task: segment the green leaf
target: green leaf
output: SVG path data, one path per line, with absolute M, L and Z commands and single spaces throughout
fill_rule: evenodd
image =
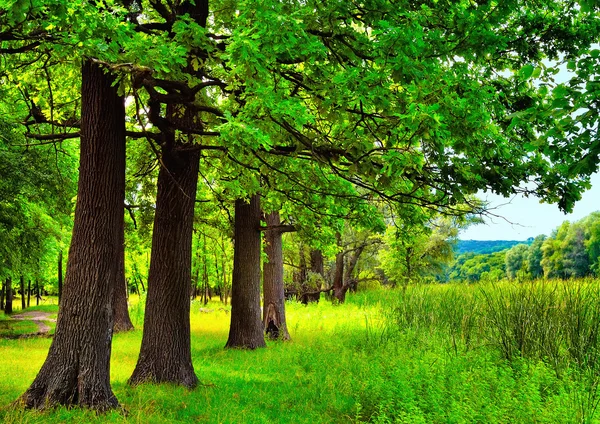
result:
M 533 73 L 535 68 L 533 65 L 529 64 L 524 66 L 520 69 L 519 74 L 523 80 L 527 80 L 531 77 Z

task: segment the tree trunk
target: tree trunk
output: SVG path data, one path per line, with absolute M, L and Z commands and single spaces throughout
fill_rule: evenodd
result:
M 208 304 L 209 291 L 208 278 L 208 272 L 207 253 L 206 246 L 207 248 L 206 241 L 206 236 L 204 233 L 203 238 L 203 289 L 203 304 L 206 305 Z
M 301 242 L 299 249 L 299 281 L 303 291 L 312 290 L 312 287 L 310 288 L 307 287 L 308 273 L 307 265 L 306 261 L 304 245 Z
M 190 324 L 190 301 L 193 222 L 199 162 L 199 151 L 176 150 L 167 142 L 162 152 L 162 165 L 159 174 L 155 214 L 142 346 L 136 367 L 130 379 L 130 384 L 137 384 L 145 382 L 170 382 L 193 388 L 198 382 L 191 359 Z
M 223 277 L 224 297 L 224 305 L 227 306 L 229 300 L 230 294 L 230 289 L 229 284 L 227 278 L 227 269 L 225 261 L 223 261 L 223 271 L 222 275 Z
M 6 278 L 5 289 L 6 296 L 4 311 L 6 315 L 12 314 L 13 310 L 12 304 L 13 300 L 12 281 L 10 277 Z
M 260 224 L 261 214 L 259 195 L 253 195 L 248 203 L 241 199 L 235 200 L 234 237 L 234 258 L 231 293 L 231 322 L 228 340 L 226 344 L 226 348 L 241 348 L 252 349 L 266 346 L 264 338 L 263 325 L 261 321 L 260 300 L 260 284 L 261 274 L 260 270 L 261 244 Z
M 265 251 L 267 255 L 267 261 L 263 266 L 263 320 L 265 333 L 274 339 L 289 340 L 290 336 L 286 324 L 283 272 L 282 232 L 276 229 L 267 229 L 265 233 Z M 266 215 L 266 221 L 267 227 L 280 225 L 280 217 L 278 212 L 274 212 Z
M 125 276 L 125 256 L 124 233 L 124 219 L 120 223 L 118 250 L 118 265 L 115 283 L 115 287 L 113 297 L 113 315 L 114 319 L 113 324 L 113 332 L 115 333 L 133 330 L 134 328 L 129 315 L 127 300 L 127 284 Z
M 24 310 L 26 309 L 25 288 L 25 282 L 24 277 L 22 274 L 20 277 L 20 281 L 21 301 L 21 309 Z
M 318 274 L 324 277 L 324 260 L 322 250 L 312 249 L 310 253 L 311 272 Z M 321 289 L 321 287 L 318 288 Z
M 352 254 L 345 269 L 344 284 L 347 288 L 352 290 L 356 292 L 357 280 L 353 279 L 353 273 L 359 259 L 367 245 L 366 243 L 363 243 L 357 247 Z
M 333 283 L 333 296 L 340 303 L 344 303 L 345 299 L 346 292 L 348 288 L 344 286 L 344 252 L 339 252 L 336 256 L 334 280 Z
M 5 282 L 0 280 L 0 310 L 4 311 L 5 307 L 5 295 L 6 291 Z
M 195 270 L 195 274 L 194 277 L 192 281 L 192 293 L 191 295 L 194 300 L 197 298 L 199 290 L 200 276 L 200 250 L 198 247 L 196 250 Z M 200 241 L 200 234 L 198 237 L 198 244 Z
M 62 298 L 63 282 L 63 273 L 62 269 L 63 263 L 63 254 L 62 250 L 59 251 L 58 262 L 58 302 L 60 305 L 61 296 Z
M 113 323 L 112 302 L 115 277 L 117 270 L 120 223 L 123 218 L 123 202 L 125 186 L 125 114 L 123 98 L 118 95 L 113 77 L 107 74 L 96 64 L 87 59 L 82 66 L 82 100 L 81 119 L 80 172 L 72 238 L 68 259 L 64 289 L 54 337 L 47 358 L 33 383 L 20 399 L 27 407 L 44 408 L 58 404 L 83 406 L 98 410 L 105 410 L 117 407 L 118 402 L 110 386 L 110 360 Z
M 35 288 L 34 288 L 36 299 L 36 306 L 39 306 L 40 297 L 40 291 L 39 280 L 36 279 L 35 284 Z
M 31 307 L 30 306 L 31 288 L 31 281 L 29 278 L 28 282 L 27 291 L 27 308 Z

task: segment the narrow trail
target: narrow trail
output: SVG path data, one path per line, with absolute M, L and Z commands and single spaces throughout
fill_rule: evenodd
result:
M 12 315 L 11 319 L 22 320 L 30 320 L 34 322 L 38 327 L 38 335 L 46 335 L 50 331 L 51 327 L 47 325 L 45 321 L 51 321 L 55 323 L 56 319 L 50 317 L 52 313 L 40 311 L 28 311 Z

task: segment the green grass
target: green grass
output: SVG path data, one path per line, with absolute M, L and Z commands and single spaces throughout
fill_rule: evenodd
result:
M 486 304 L 479 288 L 450 286 L 409 287 L 405 293 L 380 290 L 349 296 L 347 304 L 335 306 L 323 301 L 317 305 L 287 304 L 288 318 L 292 342 L 268 342 L 268 348 L 254 351 L 225 350 L 229 320 L 229 310 L 216 303 L 210 305 L 211 313 L 200 312 L 200 303 L 192 303 L 192 352 L 195 370 L 203 385 L 192 391 L 169 385 L 144 385 L 132 388 L 126 384 L 136 362 L 141 340 L 142 303 L 132 305 L 132 318 L 138 330 L 114 336 L 111 372 L 113 390 L 127 411 L 126 415 L 117 412 L 96 416 L 93 412 L 61 408 L 45 412 L 23 411 L 9 406 L 30 384 L 44 360 L 50 343 L 50 339 L 0 340 L 0 420 L 6 423 L 112 422 L 141 423 L 333 423 L 356 422 L 394 423 L 548 423 L 593 422 L 594 384 L 583 377 L 576 366 L 564 366 L 560 374 L 543 358 L 518 355 L 508 360 L 486 333 L 490 327 L 484 319 Z
M 0 316 L 0 339 L 5 338 L 14 338 L 31 334 L 35 334 L 39 332 L 39 328 L 37 324 L 31 320 L 19 319 L 20 320 L 14 319 L 3 313 Z M 50 327 L 49 334 L 53 334 L 55 329 L 58 309 L 57 298 L 48 297 L 43 299 L 46 301 L 37 306 L 32 306 L 24 310 L 20 309 L 21 304 L 19 299 L 18 305 L 19 309 L 13 308 L 13 315 L 27 312 L 40 311 L 49 313 L 48 318 L 51 320 L 44 320 L 43 322 Z M 14 306 L 16 306 L 18 302 L 14 301 Z
M 0 338 L 15 338 L 19 336 L 30 334 L 38 332 L 38 326 L 34 322 L 27 320 L 14 320 L 10 318 L 0 318 Z

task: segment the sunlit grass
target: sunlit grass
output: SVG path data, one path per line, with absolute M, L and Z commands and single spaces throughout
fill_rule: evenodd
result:
M 453 347 L 446 318 L 473 307 L 460 296 L 475 297 L 477 288 L 456 286 L 409 287 L 406 293 L 381 290 L 351 295 L 345 305 L 333 305 L 325 300 L 308 306 L 292 303 L 286 304 L 291 342 L 267 342 L 268 348 L 254 351 L 225 350 L 231 309 L 217 302 L 191 302 L 192 351 L 194 367 L 201 385 L 192 391 L 170 385 L 144 385 L 132 387 L 126 385 L 136 363 L 142 336 L 143 300 L 130 299 L 132 319 L 137 330 L 114 335 L 111 377 L 114 392 L 128 413 L 115 412 L 102 416 L 77 409 L 59 409 L 42 413 L 12 409 L 8 405 L 27 389 L 43 362 L 50 344 L 50 339 L 0 340 L 0 420 L 10 423 L 107 422 L 152 423 L 200 422 L 217 423 L 250 423 L 431 422 L 577 422 L 587 389 L 567 373 L 560 378 L 542 361 L 522 359 L 509 364 L 494 346 L 473 343 L 469 349 Z M 416 318 L 398 322 L 397 309 L 403 303 Z M 446 316 L 434 309 L 441 305 L 446 309 Z

